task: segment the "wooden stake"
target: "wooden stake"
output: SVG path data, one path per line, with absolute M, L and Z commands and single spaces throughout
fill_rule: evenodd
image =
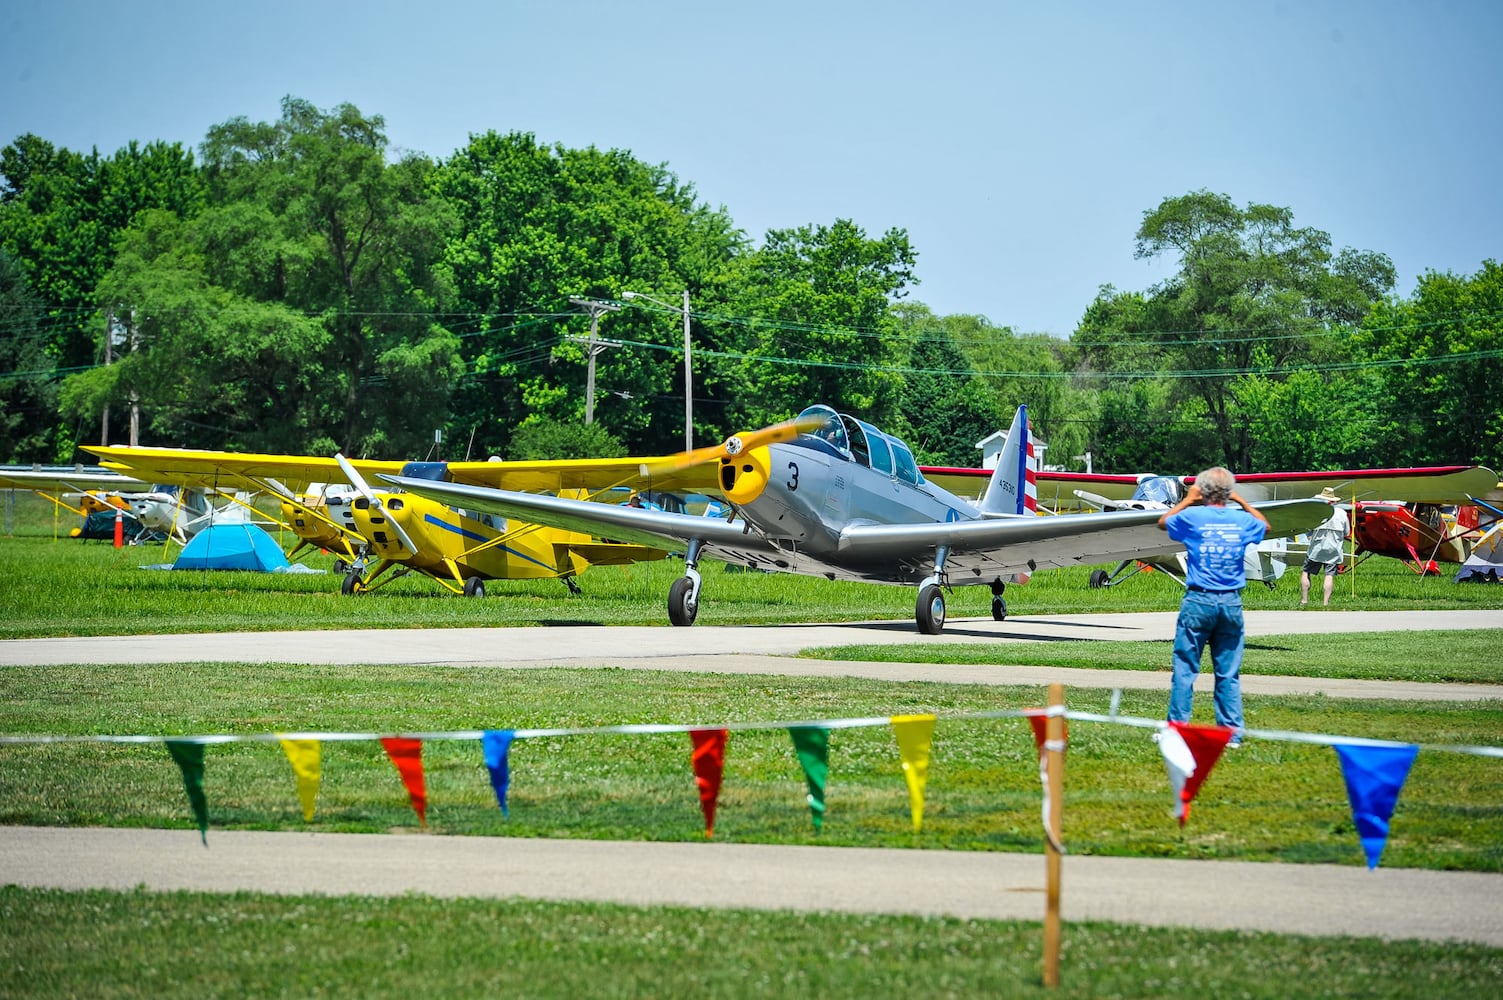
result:
M 1061 919 L 1060 912 L 1062 862 L 1061 845 L 1065 720 L 1062 714 L 1049 714 L 1045 727 L 1045 746 L 1049 806 L 1047 823 L 1049 835 L 1046 840 L 1046 910 L 1044 927 L 1043 984 L 1047 987 L 1057 987 L 1060 982 Z M 1056 683 L 1048 687 L 1048 707 L 1058 712 L 1064 707 L 1064 685 Z

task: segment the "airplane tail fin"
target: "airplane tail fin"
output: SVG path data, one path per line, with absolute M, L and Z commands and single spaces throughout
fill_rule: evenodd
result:
M 993 517 L 1016 515 L 1033 515 L 1037 513 L 1037 470 L 1026 406 L 1020 404 L 1008 433 L 999 463 L 993 474 L 980 504 L 982 516 Z

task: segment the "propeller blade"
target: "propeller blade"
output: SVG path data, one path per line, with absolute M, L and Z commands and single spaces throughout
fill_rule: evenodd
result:
M 720 444 L 696 449 L 673 456 L 656 463 L 644 463 L 641 468 L 643 474 L 649 476 L 677 472 L 703 464 L 720 461 L 766 445 L 792 440 L 802 433 L 810 433 L 824 425 L 828 417 L 820 414 L 807 414 L 769 426 L 733 435 Z
M 350 482 L 360 494 L 373 504 L 378 504 L 379 501 L 370 487 L 351 463 L 340 453 L 336 453 L 335 459 Z
M 400 523 L 392 516 L 392 512 L 383 502 L 380 496 L 375 493 L 351 463 L 341 453 L 336 453 L 335 459 L 346 476 L 359 493 L 368 500 L 371 506 L 382 510 L 386 517 L 386 521 L 393 529 L 409 552 L 417 553 L 418 549 Z

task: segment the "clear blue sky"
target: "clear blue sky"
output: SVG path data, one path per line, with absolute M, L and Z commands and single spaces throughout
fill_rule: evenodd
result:
M 1196 188 L 1293 208 L 1296 222 L 1330 232 L 1334 244 L 1389 254 L 1406 296 L 1425 269 L 1474 273 L 1484 258 L 1503 258 L 1503 1 L 1405 2 L 990 2 L 615 0 L 390 0 L 140 1 L 6 0 L 0 10 L 0 143 L 30 131 L 62 147 L 111 153 L 130 140 L 176 140 L 196 149 L 209 126 L 236 116 L 271 122 L 288 93 L 327 109 L 345 101 L 385 118 L 392 145 L 447 158 L 475 132 L 520 130 L 572 147 L 620 148 L 671 169 L 758 241 L 766 230 L 852 218 L 870 234 L 906 228 L 919 254 L 917 299 L 940 313 L 975 313 L 1022 330 L 1068 335 L 1101 284 L 1141 290 L 1167 270 L 1133 258 L 1133 235 L 1145 209 Z

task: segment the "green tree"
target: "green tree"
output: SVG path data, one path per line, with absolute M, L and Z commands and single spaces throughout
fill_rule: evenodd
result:
M 1391 463 L 1478 463 L 1503 470 L 1503 336 L 1503 266 L 1489 258 L 1473 276 L 1428 272 L 1420 278 L 1413 298 L 1387 300 L 1374 307 L 1353 339 L 1353 346 L 1377 366 L 1383 390 L 1372 399 L 1379 425 L 1374 449 L 1381 460 Z
M 439 261 L 455 219 L 445 202 L 432 191 L 432 163 L 418 155 L 387 163 L 384 121 L 345 103 L 326 113 L 304 100 L 287 97 L 276 123 L 251 123 L 241 117 L 211 128 L 202 147 L 211 200 L 224 211 L 213 218 L 202 242 L 212 274 L 223 273 L 239 294 L 322 318 L 330 340 L 318 360 L 326 406 L 307 431 L 313 449 L 382 455 L 412 453 L 446 423 L 451 387 L 462 371 L 457 338 L 442 323 L 452 295 L 449 271 Z
M 1082 351 L 1082 370 L 1110 380 L 1156 376 L 1173 379 L 1169 395 L 1177 405 L 1192 401 L 1217 445 L 1218 460 L 1235 469 L 1250 470 L 1253 462 L 1253 440 L 1237 387 L 1253 385 L 1245 377 L 1259 373 L 1272 379 L 1321 357 L 1330 338 L 1360 320 L 1394 283 L 1393 267 L 1384 255 L 1347 249 L 1333 255 L 1329 235 L 1314 228 L 1297 228 L 1288 208 L 1254 203 L 1241 210 L 1227 197 L 1203 190 L 1169 199 L 1146 213 L 1136 236 L 1136 257 L 1150 259 L 1172 254 L 1179 262 L 1178 272 L 1142 295 L 1105 289 L 1086 315 L 1072 342 Z
M 576 149 L 540 144 L 530 133 L 480 134 L 437 169 L 433 186 L 453 206 L 461 222 L 445 250 L 446 266 L 456 278 L 457 308 L 476 317 L 462 339 L 466 372 L 459 389 L 454 420 L 458 432 L 474 432 L 486 451 L 504 453 L 511 434 L 529 420 L 583 421 L 586 372 L 584 349 L 572 339 L 588 332 L 589 318 L 570 298 L 614 299 L 629 289 L 673 303 L 687 287 L 694 302 L 694 345 L 706 353 L 695 359 L 696 402 L 712 402 L 719 393 L 718 330 L 699 319 L 719 313 L 729 266 L 746 240 L 724 213 L 697 202 L 694 191 L 665 168 L 642 163 L 623 150 Z M 600 334 L 622 344 L 597 356 L 596 418 L 636 450 L 667 451 L 682 441 L 684 401 L 679 350 L 682 329 L 669 314 L 641 302 L 601 318 Z M 718 433 L 716 410 L 695 406 L 701 437 Z
M 784 418 L 817 401 L 865 416 L 879 424 L 896 422 L 907 346 L 891 308 L 917 281 L 913 270 L 918 256 L 903 229 L 889 229 L 881 238 L 871 238 L 850 219 L 830 224 L 769 231 L 761 248 L 742 259 L 733 306 L 740 315 L 752 317 L 741 339 L 746 357 L 739 366 L 740 395 L 732 410 L 744 425 L 758 425 Z
M 98 292 L 104 316 L 99 323 L 119 330 L 113 363 L 71 376 L 64 384 L 62 403 L 69 415 L 94 416 L 105 405 L 122 414 L 145 414 L 147 436 L 175 444 L 279 453 L 318 434 L 322 373 L 318 361 L 330 338 L 321 321 L 274 302 L 260 302 L 213 283 L 200 236 L 205 217 L 186 224 L 166 211 L 148 211 L 127 231 L 113 266 L 101 281 Z
M 21 267 L 4 250 L 0 250 L 0 461 L 12 463 L 50 462 L 56 458 L 52 431 L 56 392 L 50 379 L 51 366 L 46 356 L 41 304 L 31 290 Z
M 99 331 L 92 324 L 95 286 L 111 263 L 118 239 L 140 211 L 158 207 L 188 218 L 202 205 L 203 187 L 192 157 L 180 144 L 155 142 L 142 146 L 134 142 L 107 159 L 94 150 L 88 156 L 56 147 L 37 136 L 26 133 L 0 151 L 0 245 L 24 267 L 30 285 L 48 310 L 48 354 L 61 370 L 72 370 L 98 361 Z

